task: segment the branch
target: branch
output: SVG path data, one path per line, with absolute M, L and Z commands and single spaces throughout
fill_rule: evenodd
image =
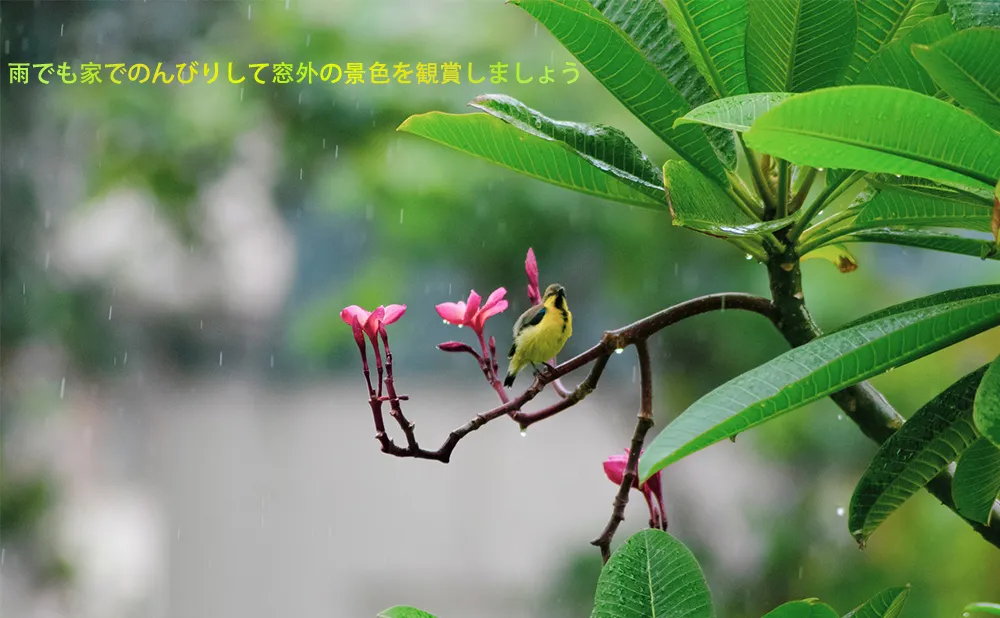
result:
M 590 543 L 600 549 L 603 562 L 607 563 L 611 555 L 610 544 L 619 525 L 624 519 L 624 513 L 632 485 L 638 481 L 637 466 L 646 434 L 653 425 L 652 408 L 652 383 L 650 362 L 647 344 L 642 340 L 635 344 L 639 360 L 641 400 L 638 418 L 629 450 L 629 454 L 624 475 L 614 500 L 611 518 L 599 537 Z
M 794 262 L 791 269 L 778 258 L 774 258 L 768 265 L 771 291 L 780 318 L 776 323 L 779 330 L 793 347 L 798 347 L 823 334 L 813 320 L 805 305 L 801 284 L 801 273 L 798 262 Z M 866 381 L 832 394 L 831 399 L 857 424 L 865 435 L 880 445 L 902 426 L 905 420 L 885 398 L 882 394 Z M 951 493 L 952 474 L 946 470 L 930 481 L 926 486 L 929 492 L 958 515 Z M 992 525 L 987 526 L 961 517 L 991 544 L 1000 547 L 1000 504 L 995 502 L 991 516 Z

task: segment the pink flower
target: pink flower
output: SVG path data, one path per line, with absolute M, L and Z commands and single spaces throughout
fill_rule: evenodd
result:
M 525 263 L 526 272 L 529 282 L 527 289 L 528 298 L 531 305 L 538 305 L 541 301 L 541 296 L 539 288 L 538 271 L 537 262 L 532 248 L 529 248 Z
M 638 485 L 638 479 L 633 479 L 632 487 L 640 489 L 647 503 L 650 513 L 650 526 L 666 530 L 667 520 L 663 497 L 661 479 L 661 472 L 658 471 L 643 484 L 641 489 Z M 606 476 L 618 486 L 623 482 L 629 454 L 629 450 L 625 449 L 624 454 L 618 454 L 610 456 L 603 465 Z
M 447 322 L 454 325 L 471 327 L 481 337 L 487 319 L 504 311 L 508 307 L 508 302 L 502 298 L 506 295 L 506 289 L 502 287 L 495 290 L 488 298 L 485 303 L 481 305 L 482 297 L 472 290 L 467 301 L 449 302 L 436 305 L 436 309 L 439 315 Z
M 394 305 L 380 306 L 370 313 L 357 305 L 352 305 L 343 309 L 340 314 L 343 321 L 354 328 L 355 321 L 368 336 L 374 341 L 379 331 L 379 324 L 390 324 L 402 317 L 406 310 L 406 305 Z M 359 345 L 363 345 L 363 339 L 359 331 L 355 327 L 355 338 Z

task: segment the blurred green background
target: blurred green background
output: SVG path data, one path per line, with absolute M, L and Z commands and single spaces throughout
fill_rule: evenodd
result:
M 393 603 L 418 603 L 443 616 L 580 616 L 589 613 L 600 557 L 590 545 L 609 513 L 614 487 L 603 478 L 600 461 L 627 444 L 636 405 L 634 358 L 614 357 L 595 399 L 519 438 L 514 427 L 488 427 L 458 446 L 453 464 L 386 460 L 373 440 L 355 348 L 338 312 L 346 305 L 408 304 L 408 314 L 390 329 L 399 383 L 413 397 L 409 414 L 428 447 L 493 401 L 468 359 L 435 352 L 433 344 L 469 334 L 442 325 L 432 306 L 505 285 L 512 306 L 488 325 L 505 351 L 511 322 L 525 307 L 523 260 L 529 246 L 538 254 L 542 281 L 565 284 L 576 319 L 569 355 L 588 347 L 603 331 L 698 294 L 726 291 L 767 292 L 764 269 L 718 240 L 671 227 L 668 214 L 615 205 L 565 191 L 394 131 L 408 115 L 433 110 L 466 112 L 465 103 L 482 92 L 507 93 L 554 118 L 606 123 L 625 130 L 657 164 L 672 155 L 586 72 L 571 86 L 558 73 L 572 58 L 524 12 L 497 0 L 278 2 L 4 2 L 0 7 L 3 50 L 0 261 L 2 481 L 0 499 L 0 574 L 10 615 L 175 616 L 371 615 Z M 1000 554 L 926 494 L 909 501 L 860 552 L 848 534 L 843 510 L 875 447 L 825 401 L 698 455 L 664 472 L 671 531 L 692 548 L 706 572 L 720 616 L 758 616 L 788 598 L 819 597 L 845 612 L 884 587 L 912 583 L 908 617 L 959 616 L 967 601 L 1000 599 Z M 854 245 L 861 269 L 846 275 L 819 259 L 804 264 L 807 301 L 826 328 L 916 295 L 996 280 L 995 265 L 943 254 Z M 728 313 L 701 317 L 664 332 L 654 343 L 659 427 L 710 388 L 784 351 L 786 344 L 755 315 Z M 459 85 L 229 84 L 225 63 L 373 63 L 461 62 Z M 196 61 L 221 65 L 216 84 L 62 84 L 9 84 L 9 63 L 175 63 Z M 994 331 L 874 380 L 905 416 L 960 376 L 995 356 L 1000 334 Z M 471 61 L 479 74 L 501 61 L 538 75 L 546 65 L 557 69 L 553 84 L 468 84 L 464 70 Z M 637 495 L 619 540 L 645 520 Z

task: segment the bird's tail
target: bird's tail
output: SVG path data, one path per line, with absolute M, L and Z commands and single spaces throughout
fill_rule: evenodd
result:
M 510 363 L 503 383 L 506 388 L 512 387 L 517 373 L 520 367 L 515 364 L 512 359 Z

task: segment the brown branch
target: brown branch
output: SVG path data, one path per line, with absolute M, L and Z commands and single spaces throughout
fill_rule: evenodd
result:
M 611 517 L 600 536 L 590 543 L 600 549 L 603 562 L 607 562 L 611 555 L 610 544 L 620 524 L 624 519 L 624 513 L 628 500 L 630 490 L 638 478 L 637 465 L 646 434 L 653 425 L 652 408 L 652 384 L 650 360 L 646 341 L 640 341 L 635 343 L 640 365 L 640 380 L 641 402 L 636 425 L 629 450 L 629 454 L 623 478 L 613 502 L 613 508 Z

